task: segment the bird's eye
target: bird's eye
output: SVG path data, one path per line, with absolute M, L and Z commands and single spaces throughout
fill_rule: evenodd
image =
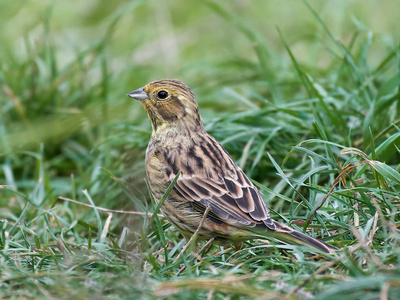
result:
M 163 90 L 162 90 L 157 93 L 157 97 L 160 99 L 166 99 L 169 95 L 167 91 Z

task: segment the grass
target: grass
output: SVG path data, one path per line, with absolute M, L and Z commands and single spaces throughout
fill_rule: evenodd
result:
M 1 3 L 0 102 L 0 296 L 9 299 L 26 298 L 201 299 L 276 298 L 301 299 L 395 299 L 400 291 L 399 202 L 400 82 L 398 24 L 394 1 L 385 0 L 379 3 L 359 1 L 296 2 L 289 6 L 260 1 L 252 3 L 204 1 L 191 4 L 181 1 L 64 2 L 25 3 L 17 6 Z M 164 77 L 179 78 L 189 84 L 196 94 L 207 130 L 220 141 L 261 190 L 274 218 L 342 248 L 333 256 L 315 255 L 302 248 L 262 241 L 247 242 L 241 250 L 211 246 L 206 253 L 192 247 L 180 255 L 185 243 L 177 231 L 155 212 L 157 207 L 150 198 L 144 177 L 144 155 L 151 129 L 143 109 L 125 97 L 126 93 L 154 79 Z M 72 198 L 85 206 L 67 200 Z

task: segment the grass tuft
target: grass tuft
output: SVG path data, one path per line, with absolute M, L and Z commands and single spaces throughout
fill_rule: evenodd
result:
M 400 291 L 400 163 L 400 62 L 400 50 L 396 29 L 397 12 L 395 0 L 385 0 L 378 3 L 361 1 L 324 2 L 306 1 L 283 5 L 265 1 L 224 3 L 215 1 L 189 3 L 137 1 L 26 3 L 16 6 L 5 2 L 0 5 L 0 264 L 0 299 L 64 298 L 207 299 L 265 298 L 316 299 L 396 299 Z M 195 92 L 206 129 L 218 139 L 259 188 L 274 218 L 340 248 L 334 255 L 314 255 L 303 248 L 262 240 L 248 241 L 240 250 L 203 243 L 187 249 L 184 239 L 158 212 L 163 199 L 157 204 L 149 195 L 145 180 L 144 156 L 151 129 L 144 111 L 125 97 L 128 92 L 158 78 L 177 78 L 186 82 Z

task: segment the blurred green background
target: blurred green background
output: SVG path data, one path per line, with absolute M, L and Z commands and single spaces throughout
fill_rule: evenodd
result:
M 396 13 L 397 1 L 309 1 L 311 5 L 330 31 L 329 36 L 305 3 L 293 0 L 284 2 L 270 1 L 68 1 L 3 1 L 0 5 L 0 49 L 1 117 L 0 122 L 2 159 L 12 160 L 16 171 L 15 179 L 28 179 L 32 175 L 31 158 L 21 156 L 21 151 L 37 151 L 42 142 L 48 163 L 55 161 L 56 168 L 52 171 L 61 176 L 68 176 L 95 158 L 88 153 L 108 151 L 110 155 L 108 163 L 119 158 L 124 148 L 133 151 L 138 157 L 129 155 L 130 160 L 141 161 L 147 138 L 136 134 L 127 126 L 135 126 L 136 130 L 150 131 L 150 127 L 142 108 L 124 95 L 128 92 L 142 86 L 151 80 L 163 78 L 177 78 L 188 84 L 196 94 L 203 117 L 208 123 L 222 115 L 245 111 L 264 100 L 277 105 L 306 97 L 295 68 L 278 33 L 278 27 L 300 66 L 312 77 L 317 77 L 327 90 L 334 81 L 344 82 L 342 88 L 358 89 L 357 82 L 346 82 L 346 74 L 332 73 L 332 69 L 339 69 L 342 63 L 340 50 L 331 38 L 356 50 L 360 60 L 368 60 L 368 64 L 360 67 L 376 68 L 398 44 L 399 23 Z M 218 124 L 212 124 L 206 128 L 215 131 L 216 137 L 226 137 L 226 132 L 218 133 Z
M 153 211 L 144 177 L 144 154 L 151 132 L 150 124 L 141 105 L 127 97 L 127 93 L 155 79 L 174 78 L 184 81 L 195 93 L 207 131 L 217 138 L 249 176 L 272 190 L 263 192 L 265 200 L 280 217 L 309 219 L 311 207 L 316 207 L 329 189 L 338 173 L 336 158 L 342 147 L 355 147 L 396 169 L 400 158 L 396 145 L 399 140 L 399 33 L 398 0 L 256 1 L 94 1 L 27 1 L 0 1 L 0 219 L 14 244 L 2 244 L 3 248 L 47 249 L 47 243 L 56 243 L 58 236 L 89 256 L 83 249 L 91 248 L 92 231 L 101 235 L 105 217 L 88 208 L 57 200 L 61 196 L 114 209 Z M 110 239 L 125 240 L 126 227 L 132 232 L 131 241 L 142 234 L 143 217 L 114 214 L 108 229 Z M 335 208 L 322 216 L 330 224 L 329 214 L 335 215 L 337 226 L 343 228 L 353 221 L 353 210 L 335 203 Z M 372 173 L 363 168 L 354 179 L 372 180 L 371 186 L 379 186 Z M 152 235 L 148 246 L 153 252 L 161 248 L 159 238 Z M 308 143 L 305 150 L 290 152 L 301 141 L 319 139 L 316 143 Z M 290 178 L 292 185 L 281 175 L 268 153 Z M 103 239 L 96 247 L 99 252 L 112 244 Z M 339 234 L 342 240 L 354 239 L 348 230 Z M 311 204 L 306 208 L 296 190 L 305 196 Z M 55 259 L 47 267 L 52 271 L 60 263 Z M 9 268 L 9 274 L 19 275 L 22 270 Z M 150 276 L 170 276 L 160 271 Z M 70 292 L 80 285 L 72 283 Z M 314 191 L 306 183 L 317 185 Z M 81 192 L 86 189 L 91 198 Z M 90 296 L 91 288 L 84 287 Z M 7 240 L 3 233 L 1 242 Z

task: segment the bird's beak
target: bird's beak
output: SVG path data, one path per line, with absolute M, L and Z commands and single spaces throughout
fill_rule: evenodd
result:
M 128 96 L 137 100 L 144 100 L 149 98 L 147 93 L 144 91 L 144 87 L 142 87 L 127 94 L 127 96 Z

